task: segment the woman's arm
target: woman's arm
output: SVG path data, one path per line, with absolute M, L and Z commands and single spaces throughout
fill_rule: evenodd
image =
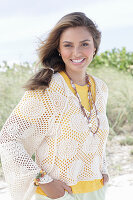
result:
M 33 181 L 36 176 L 41 169 L 32 159 L 31 157 L 38 147 L 42 140 L 45 136 L 45 131 L 43 136 L 39 129 L 38 123 L 41 118 L 41 115 L 46 112 L 46 108 L 38 97 L 38 93 L 35 91 L 27 91 L 24 95 L 19 103 L 13 111 L 7 120 L 2 129 L 0 135 L 0 149 L 2 165 L 6 181 L 10 189 L 11 195 L 14 200 L 23 200 L 28 198 L 26 196 L 30 195 L 35 188 L 33 182 Z
M 104 151 L 103 160 L 103 164 L 101 174 L 102 172 L 103 180 L 103 184 L 105 185 L 109 180 L 109 176 L 107 167 L 106 154 Z
M 101 169 L 102 174 L 108 174 L 107 164 L 106 157 L 106 153 L 104 152 L 103 156 L 103 160 L 102 171 Z
M 109 176 L 107 166 L 106 154 L 106 150 L 105 148 L 103 155 L 102 168 L 101 172 L 103 177 L 103 184 L 105 185 L 109 180 Z M 103 93 L 105 104 L 105 110 L 107 106 L 108 94 L 108 88 L 106 84 L 106 83 L 103 82 L 102 87 L 103 88 L 101 88 Z

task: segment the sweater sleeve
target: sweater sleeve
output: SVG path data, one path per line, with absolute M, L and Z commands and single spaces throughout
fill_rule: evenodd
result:
M 103 160 L 102 171 L 101 169 L 102 174 L 108 174 L 107 164 L 106 153 L 106 145 L 107 139 L 106 137 L 105 147 L 103 153 Z M 103 94 L 105 103 L 105 109 L 107 107 L 108 93 L 108 88 L 105 82 L 103 82 L 102 87 Z
M 104 174 L 108 174 L 107 164 L 106 157 L 106 151 L 104 151 L 103 158 L 103 162 L 102 169 L 101 173 Z
M 15 200 L 29 200 L 32 195 L 35 189 L 33 182 L 35 177 L 41 169 L 32 159 L 32 156 L 45 136 L 46 132 L 43 131 L 43 136 L 39 128 L 38 124 L 39 120 L 44 112 L 46 112 L 46 108 L 38 97 L 38 94 L 34 91 L 26 91 L 24 95 L 9 117 L 8 118 L 3 127 L 0 134 L 0 150 L 2 165 L 6 181 L 9 187 L 12 199 Z

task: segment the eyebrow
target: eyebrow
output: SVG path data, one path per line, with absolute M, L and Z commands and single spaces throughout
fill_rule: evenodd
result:
M 80 43 L 88 41 L 91 41 L 88 39 L 84 39 L 86 40 L 80 41 Z M 63 43 L 71 43 L 73 42 L 67 41 L 63 41 Z

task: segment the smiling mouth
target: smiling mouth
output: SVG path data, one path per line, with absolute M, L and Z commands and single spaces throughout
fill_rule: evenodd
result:
M 81 63 L 86 59 L 84 58 L 80 59 L 70 59 L 73 63 L 77 64 Z

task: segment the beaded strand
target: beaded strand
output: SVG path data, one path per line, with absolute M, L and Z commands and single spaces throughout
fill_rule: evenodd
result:
M 77 98 L 78 98 L 81 109 L 83 113 L 84 117 L 86 117 L 87 120 L 89 125 L 88 125 L 90 130 L 93 135 L 95 135 L 98 131 L 100 124 L 100 122 L 98 114 L 95 103 L 92 96 L 91 89 L 91 85 L 88 74 L 86 72 L 86 81 L 88 88 L 88 97 L 89 101 L 90 111 L 89 118 L 87 115 L 85 111 L 85 109 L 82 105 L 81 102 L 80 97 L 76 89 L 76 87 L 73 81 L 67 72 L 65 71 L 66 74 L 70 80 L 72 86 L 76 93 Z M 90 123 L 91 115 L 92 114 L 91 111 L 91 104 L 90 100 L 92 97 L 92 104 L 94 105 L 97 121 L 97 128 L 95 132 L 92 131 Z

